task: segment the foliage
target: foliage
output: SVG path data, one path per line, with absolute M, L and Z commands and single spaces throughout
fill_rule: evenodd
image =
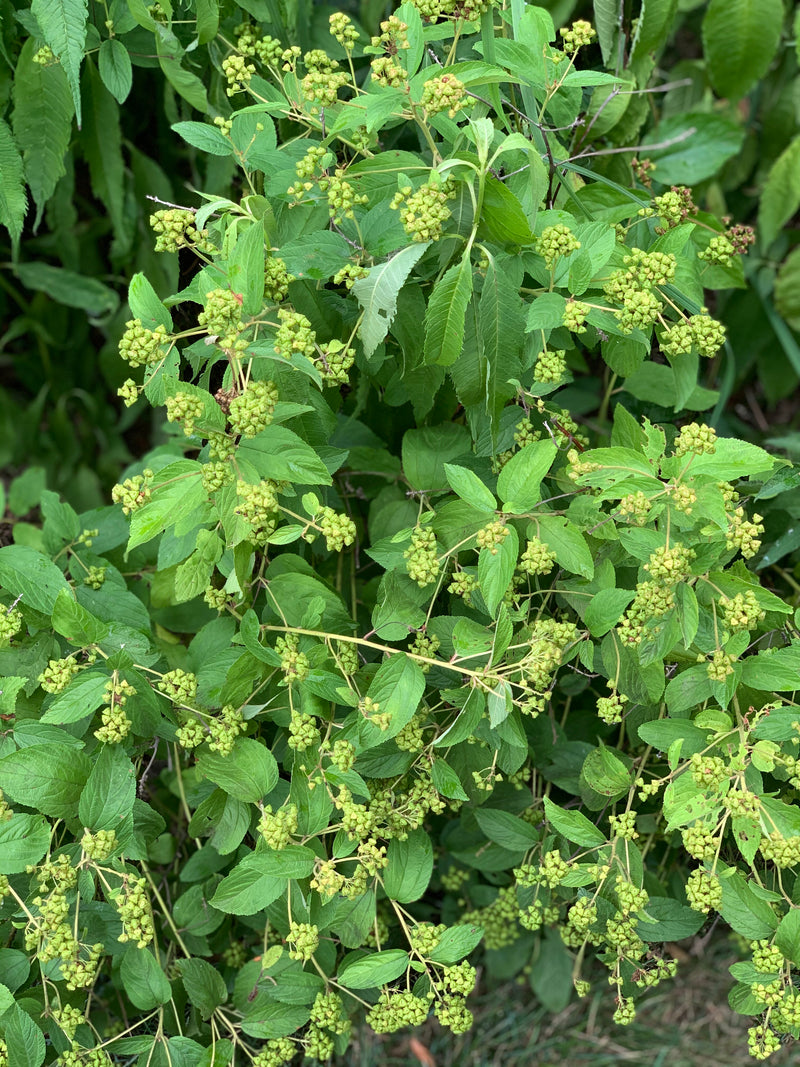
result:
M 619 1024 L 632 1023 L 639 995 L 676 972 L 662 946 L 697 932 L 717 914 L 745 941 L 730 1002 L 755 1020 L 748 1038 L 757 1059 L 798 1034 L 796 884 L 798 828 L 795 705 L 800 638 L 791 607 L 753 574 L 765 526 L 749 500 L 773 500 L 797 478 L 791 465 L 693 419 L 718 399 L 697 380 L 702 360 L 719 358 L 726 330 L 707 310 L 718 290 L 743 285 L 742 259 L 753 233 L 699 209 L 689 188 L 639 169 L 624 185 L 579 163 L 572 135 L 588 100 L 626 84 L 642 100 L 653 66 L 629 78 L 614 67 L 615 36 L 597 19 L 607 71 L 583 61 L 595 31 L 581 20 L 557 34 L 544 8 L 420 3 L 405 3 L 369 38 L 342 12 L 331 13 L 329 49 L 286 47 L 240 19 L 215 84 L 238 106 L 211 122 L 176 121 L 175 132 L 203 158 L 238 170 L 231 196 L 208 190 L 198 210 L 169 205 L 152 213 L 158 253 L 196 257 L 181 290 L 167 294 L 139 271 L 131 280 L 120 354 L 130 369 L 118 392 L 124 403 L 165 411 L 165 439 L 123 473 L 110 505 L 81 512 L 40 488 L 41 526 L 17 524 L 14 543 L 0 549 L 2 702 L 0 864 L 0 1026 L 10 1067 L 137 1056 L 140 1063 L 224 1063 L 246 1055 L 260 1067 L 345 1052 L 356 1015 L 384 1034 L 434 1016 L 457 1034 L 469 1028 L 475 958 L 497 979 L 525 973 L 541 1003 L 554 1012 L 587 991 L 590 957 L 608 969 Z M 44 27 L 73 103 L 80 68 L 74 17 Z M 724 161 L 740 143 L 724 118 L 694 119 Z M 712 177 L 686 135 L 675 128 L 676 173 Z M 129 5 L 159 48 L 170 12 Z M 157 59 L 176 92 L 200 94 L 175 57 Z M 101 82 L 125 65 L 107 52 Z

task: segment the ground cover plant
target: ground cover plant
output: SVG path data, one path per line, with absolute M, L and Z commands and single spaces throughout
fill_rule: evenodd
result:
M 708 310 L 720 291 L 741 286 L 752 229 L 702 209 L 681 175 L 694 133 L 654 140 L 624 182 L 588 167 L 581 136 L 623 92 L 647 99 L 660 32 L 644 13 L 624 71 L 598 59 L 595 28 L 583 19 L 557 30 L 547 10 L 513 1 L 509 6 L 403 3 L 366 35 L 345 11 L 326 12 L 326 48 L 273 38 L 239 12 L 222 11 L 210 39 L 225 45 L 214 82 L 225 111 L 211 121 L 177 120 L 173 134 L 235 175 L 226 193 L 200 192 L 198 205 L 152 205 L 155 251 L 181 256 L 181 287 L 171 293 L 141 271 L 132 277 L 120 354 L 128 367 L 119 398 L 166 415 L 164 438 L 122 474 L 110 505 L 80 512 L 51 492 L 39 491 L 42 526 L 21 523 L 0 555 L 1 620 L 0 1031 L 9 1067 L 47 1063 L 274 1064 L 346 1053 L 355 1023 L 385 1034 L 435 1018 L 457 1035 L 468 1029 L 476 963 L 497 981 L 520 975 L 551 1012 L 610 983 L 615 1021 L 629 1026 L 646 991 L 677 976 L 667 945 L 724 922 L 738 935 L 741 958 L 731 966 L 731 1006 L 750 1020 L 749 1051 L 761 1060 L 800 1034 L 796 714 L 800 641 L 794 607 L 755 572 L 769 506 L 799 484 L 791 464 L 702 420 L 721 395 L 700 382 L 709 361 L 724 365 L 725 326 Z M 157 38 L 173 13 L 129 5 Z M 64 51 L 57 66 L 69 86 L 78 72 Z M 720 134 L 718 154 L 731 159 L 738 146 Z

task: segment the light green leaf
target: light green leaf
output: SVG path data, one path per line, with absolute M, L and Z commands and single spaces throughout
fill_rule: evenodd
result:
M 119 830 L 126 818 L 132 815 L 136 794 L 136 774 L 132 763 L 120 746 L 112 745 L 103 745 L 94 759 L 92 768 L 79 800 L 78 814 L 84 826 L 94 832 L 101 830 Z
M 617 58 L 616 53 L 616 45 L 619 26 L 619 5 L 617 0 L 594 0 L 594 24 L 596 29 L 604 63 L 607 67 L 613 66 Z
M 703 47 L 711 82 L 719 95 L 736 99 L 748 92 L 767 71 L 776 53 L 781 35 L 784 12 L 783 0 L 710 0 L 702 25 Z
M 771 167 L 761 196 L 758 219 L 759 228 L 765 244 L 769 245 L 778 235 L 782 227 L 797 211 L 800 206 L 800 136 L 796 136 Z
M 31 38 L 25 42 L 18 58 L 14 77 L 12 126 L 16 142 L 22 153 L 25 174 L 37 211 L 34 226 L 38 226 L 45 204 L 51 196 L 59 180 L 65 173 L 64 159 L 71 137 L 74 106 L 66 75 L 60 64 L 39 65 L 32 60 L 37 48 L 35 40 Z
M 578 528 L 562 516 L 552 515 L 538 515 L 536 521 L 536 529 L 539 537 L 555 554 L 557 563 L 567 571 L 591 579 L 594 573 L 594 559 L 584 536 Z
M 368 695 L 373 702 L 380 705 L 380 713 L 389 715 L 389 725 L 385 730 L 381 730 L 376 726 L 365 721 L 362 725 L 362 739 L 384 740 L 394 737 L 414 716 L 425 689 L 425 677 L 419 665 L 402 653 L 392 656 L 381 664 L 373 678 L 368 690 Z
M 520 817 L 509 812 L 494 808 L 476 807 L 473 813 L 481 830 L 489 840 L 512 852 L 523 852 L 537 844 L 540 838 L 535 828 Z
M 127 949 L 121 963 L 120 975 L 125 992 L 136 1007 L 144 1011 L 148 1011 L 169 1000 L 171 996 L 171 988 L 168 978 L 150 950 L 137 948 L 131 944 Z
M 469 955 L 479 943 L 483 936 L 484 931 L 481 927 L 470 925 L 457 925 L 448 928 L 443 932 L 437 945 L 430 953 L 429 958 L 434 962 L 446 965 L 452 965 Z
M 793 643 L 787 647 L 766 649 L 745 659 L 742 666 L 742 684 L 763 691 L 794 691 L 800 689 L 800 643 Z
M 657 51 L 665 46 L 669 38 L 677 4 L 677 0 L 642 0 L 641 12 L 638 19 L 631 50 L 633 58 L 637 59 L 650 52 Z
M 531 509 L 541 498 L 540 487 L 542 479 L 550 469 L 557 451 L 556 445 L 551 440 L 541 440 L 525 446 L 506 463 L 499 476 L 497 491 L 505 509 L 515 514 L 521 514 Z
M 109 676 L 96 670 L 79 674 L 70 684 L 49 706 L 39 720 L 44 723 L 65 724 L 78 721 L 94 713 L 102 702 Z
M 44 1060 L 46 1051 L 45 1037 L 30 1015 L 16 1002 L 3 1016 L 4 1038 L 7 1048 L 8 1067 L 40 1067 Z
M 213 40 L 218 31 L 219 23 L 219 0 L 195 0 L 198 40 L 200 44 L 206 44 Z
M 272 424 L 255 437 L 241 441 L 238 450 L 238 455 L 252 464 L 262 477 L 274 480 L 309 485 L 331 485 L 331 476 L 315 450 L 294 432 L 285 427 Z
M 391 949 L 373 953 L 350 961 L 346 957 L 337 975 L 338 980 L 345 988 L 363 989 L 381 986 L 399 977 L 406 969 L 409 963 L 409 954 L 401 949 Z
M 210 903 L 220 911 L 237 915 L 253 915 L 265 908 L 287 890 L 287 879 L 308 877 L 313 867 L 315 858 L 312 850 L 299 846 L 288 846 L 279 852 L 269 851 L 247 854 L 219 884 Z
M 15 812 L 10 819 L 0 822 L 0 874 L 6 875 L 23 873 L 28 865 L 36 865 L 48 851 L 50 839 L 50 826 L 41 815 L 37 815 Z
M 584 617 L 584 621 L 593 637 L 600 637 L 607 633 L 620 619 L 624 611 L 634 598 L 634 592 L 626 589 L 608 588 L 597 591 L 587 605 Z
M 468 251 L 458 262 L 449 268 L 435 286 L 429 300 L 425 320 L 424 359 L 426 363 L 447 366 L 452 364 L 458 359 L 463 347 L 466 311 L 472 291 L 472 266 Z
M 606 843 L 606 835 L 581 812 L 577 810 L 566 810 L 553 803 L 549 798 L 545 797 L 544 802 L 546 818 L 555 831 L 571 842 L 580 846 L 588 848 L 597 847 Z
M 109 92 L 120 104 L 124 103 L 130 92 L 132 85 L 132 66 L 130 56 L 126 47 L 118 38 L 111 38 L 102 42 L 98 55 L 98 66 L 100 77 L 104 85 Z
M 80 67 L 83 58 L 88 14 L 88 0 L 32 0 L 31 10 L 41 29 L 46 43 L 53 51 L 65 73 L 72 95 L 79 128 L 81 124 Z
M 406 840 L 396 839 L 390 840 L 387 852 L 388 863 L 382 875 L 385 890 L 389 899 L 404 903 L 409 903 L 421 898 L 425 892 L 431 879 L 433 868 L 433 848 L 430 836 L 422 828 L 410 832 Z
M 252 738 L 239 737 L 230 756 L 204 750 L 197 759 L 199 774 L 208 778 L 230 795 L 244 802 L 257 803 L 273 789 L 278 779 L 278 767 L 272 752 L 262 743 Z
M 386 336 L 397 313 L 397 297 L 410 272 L 426 250 L 429 243 L 424 242 L 417 244 L 409 245 L 386 261 L 371 268 L 365 277 L 356 280 L 351 289 L 365 313 L 359 331 L 366 357 L 370 357 Z
M 70 588 L 63 574 L 53 562 L 41 553 L 32 548 L 22 545 L 10 545 L 0 549 L 0 586 L 14 597 L 19 597 L 27 605 L 38 611 L 50 615 L 60 590 L 66 590 L 71 594 Z
M 226 1001 L 228 995 L 225 981 L 217 969 L 205 960 L 192 958 L 178 961 L 177 968 L 180 974 L 189 1000 L 196 1007 L 204 1020 L 209 1019 L 217 1007 Z
M 516 566 L 519 548 L 517 530 L 512 526 L 508 526 L 508 533 L 502 542 L 493 549 L 487 547 L 480 549 L 478 567 L 478 576 L 481 592 L 490 615 L 496 617 L 499 606 L 512 580 Z
M 458 496 L 474 507 L 488 511 L 495 511 L 497 503 L 493 495 L 477 475 L 467 468 L 456 465 L 445 463 L 444 468 L 449 485 Z
M 523 305 L 517 289 L 504 269 L 492 259 L 486 272 L 478 308 L 478 321 L 481 345 L 482 385 L 482 403 L 491 421 L 493 440 L 496 436 L 501 410 L 514 388 L 508 380 L 517 378 L 521 372 L 521 355 L 523 343 Z
M 230 139 L 225 137 L 218 128 L 206 123 L 191 121 L 184 121 L 173 124 L 171 128 L 181 136 L 184 141 L 206 153 L 217 156 L 227 156 L 233 153 L 233 145 Z
M 141 320 L 142 324 L 148 329 L 153 330 L 159 325 L 163 325 L 168 331 L 172 331 L 172 319 L 168 310 L 158 297 L 151 283 L 143 273 L 139 272 L 133 275 L 129 284 L 128 293 L 128 302 L 133 316 Z
M 76 810 L 79 797 L 89 775 L 91 765 L 87 756 L 70 745 L 54 742 L 29 747 L 10 754 L 0 759 L 0 787 L 12 800 L 33 808 L 48 816 L 67 819 Z
M 202 81 L 195 75 L 181 66 L 180 60 L 166 53 L 171 46 L 156 33 L 155 39 L 159 56 L 159 63 L 167 80 L 177 93 L 197 110 L 205 114 L 208 110 L 206 90 Z
M 9 230 L 15 249 L 19 240 L 27 207 L 27 197 L 23 177 L 23 165 L 21 156 L 7 123 L 0 118 L 0 222 Z
M 100 317 L 115 312 L 119 304 L 119 299 L 115 291 L 95 278 L 83 275 L 39 261 L 17 264 L 17 276 L 29 288 L 46 293 L 54 300 L 67 306 L 83 309 L 91 318 Z

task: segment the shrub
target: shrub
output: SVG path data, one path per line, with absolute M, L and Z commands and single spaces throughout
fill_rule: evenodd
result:
M 143 273 L 133 277 L 121 354 L 131 368 L 121 399 L 166 410 L 165 438 L 114 487 L 114 505 L 82 514 L 45 491 L 41 532 L 29 527 L 0 553 L 3 618 L 0 870 L 5 947 L 0 953 L 0 1025 L 10 1066 L 137 1056 L 144 1065 L 254 1059 L 259 1067 L 346 1051 L 356 1015 L 380 1033 L 423 1022 L 430 1012 L 457 1034 L 469 1027 L 475 958 L 496 978 L 525 972 L 536 995 L 553 1010 L 588 991 L 598 960 L 617 992 L 616 1021 L 630 1023 L 638 995 L 676 972 L 663 947 L 721 918 L 744 940 L 731 1003 L 754 1021 L 750 1051 L 762 1059 L 798 1027 L 793 967 L 800 967 L 794 873 L 799 839 L 794 701 L 800 646 L 790 607 L 750 570 L 764 527 L 750 500 L 774 496 L 795 477 L 789 465 L 692 417 L 715 399 L 696 382 L 701 359 L 717 357 L 725 330 L 707 311 L 705 293 L 738 281 L 748 234 L 699 210 L 688 188 L 624 187 L 580 167 L 557 134 L 577 121 L 586 90 L 619 82 L 581 60 L 594 31 L 582 22 L 557 35 L 542 8 L 402 5 L 368 45 L 342 12 L 331 17 L 331 52 L 282 49 L 242 25 L 224 69 L 233 100 L 247 88 L 253 101 L 216 123 L 180 123 L 186 141 L 239 166 L 241 194 L 153 212 L 157 247 L 198 257 L 187 287 L 161 300 Z M 659 423 L 629 414 L 621 397 L 675 411 Z M 599 410 L 580 384 L 604 366 Z

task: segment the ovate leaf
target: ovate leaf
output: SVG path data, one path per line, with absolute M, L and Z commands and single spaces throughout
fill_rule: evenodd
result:
M 797 211 L 800 206 L 800 135 L 792 141 L 771 167 L 761 198 L 758 220 L 760 231 L 765 244 L 770 244 L 778 234 L 782 227 Z
M 719 95 L 734 98 L 742 97 L 766 72 L 776 53 L 780 39 L 784 13 L 783 0 L 711 0 L 703 20 L 702 31 L 704 52 L 711 81 Z
M 91 765 L 87 756 L 70 745 L 54 742 L 29 747 L 10 754 L 0 759 L 0 787 L 12 800 L 37 810 L 45 815 L 58 818 L 68 818 L 75 812 L 79 797 L 89 775 Z
M 98 55 L 98 66 L 100 77 L 106 88 L 120 104 L 124 103 L 132 88 L 132 65 L 128 50 L 118 38 L 111 38 L 102 42 Z

